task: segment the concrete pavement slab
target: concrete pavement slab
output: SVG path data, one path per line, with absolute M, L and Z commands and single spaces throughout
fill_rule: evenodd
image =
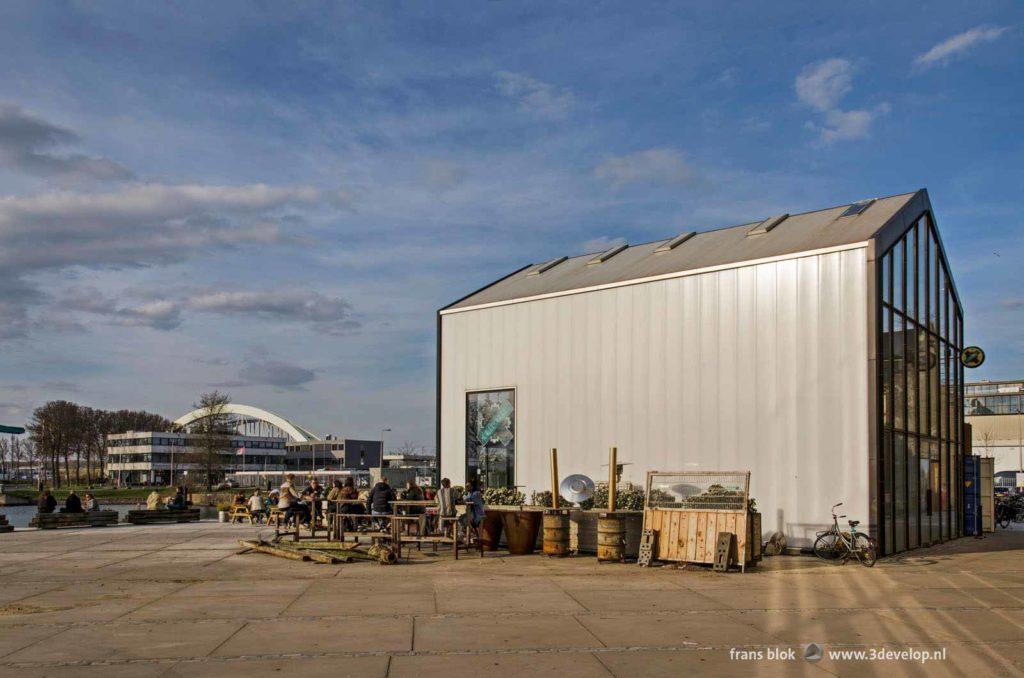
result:
M 685 646 L 708 647 L 759 645 L 774 642 L 774 638 L 744 622 L 737 613 L 689 612 L 681 614 L 659 614 L 653 615 L 619 614 L 581 615 L 578 620 L 608 647 L 681 647 Z
M 454 676 L 514 676 L 522 678 L 558 676 L 558 678 L 608 678 L 609 673 L 593 654 L 584 652 L 559 653 L 494 654 L 423 656 L 399 656 L 392 659 L 387 678 L 450 678 Z
M 188 622 L 149 624 L 113 623 L 73 627 L 3 658 L 7 662 L 58 662 L 201 657 L 210 653 L 243 626 L 243 622 L 231 620 L 219 620 L 200 623 Z
M 335 652 L 395 652 L 408 651 L 412 648 L 413 632 L 413 618 L 363 617 L 354 617 L 345 619 L 282 619 L 274 621 L 261 621 L 250 623 L 230 640 L 214 652 L 215 656 L 229 657 L 247 655 L 278 655 Z
M 600 646 L 600 641 L 591 634 L 572 617 L 557 617 L 538 615 L 525 615 L 512 617 L 500 617 L 484 616 L 479 617 L 441 616 L 418 618 L 416 622 L 415 651 L 462 651 L 569 648 L 591 648 Z

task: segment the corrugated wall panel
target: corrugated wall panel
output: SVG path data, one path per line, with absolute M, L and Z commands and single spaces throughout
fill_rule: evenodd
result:
M 805 545 L 829 518 L 829 506 L 842 500 L 849 516 L 869 519 L 866 251 L 854 249 L 592 292 L 442 315 L 442 474 L 464 483 L 465 391 L 510 386 L 517 388 L 517 483 L 530 492 L 548 485 L 548 448 L 559 448 L 561 474 L 584 473 L 602 481 L 606 477 L 607 447 L 617 445 L 627 480 L 642 484 L 646 470 L 752 470 L 752 492 L 763 514 L 764 531 L 784 530 L 794 545 Z

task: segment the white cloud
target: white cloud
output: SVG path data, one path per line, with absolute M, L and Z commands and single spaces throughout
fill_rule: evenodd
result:
M 520 110 L 543 117 L 554 119 L 560 119 L 567 116 L 575 104 L 574 96 L 570 90 L 557 88 L 550 84 L 530 77 L 524 74 L 504 71 L 497 73 L 497 89 L 505 96 L 518 102 Z
M 944 65 L 956 58 L 961 57 L 978 45 L 996 40 L 1007 31 L 1009 27 L 994 27 L 978 26 L 953 36 L 937 44 L 927 51 L 915 57 L 913 64 L 917 68 L 923 70 L 938 65 Z
M 674 185 L 690 183 L 695 179 L 696 173 L 679 151 L 669 148 L 655 148 L 624 155 L 607 158 L 595 168 L 594 173 L 597 178 L 604 180 L 616 187 L 620 187 L 631 184 L 653 184 Z
M 871 108 L 845 110 L 840 107 L 841 100 L 852 91 L 852 82 L 855 69 L 849 59 L 833 58 L 806 67 L 797 75 L 794 85 L 798 100 L 821 114 L 821 122 L 807 121 L 806 126 L 817 133 L 820 142 L 827 145 L 835 142 L 869 137 L 873 122 L 879 117 L 890 112 L 891 106 L 885 101 Z
M 852 76 L 855 69 L 849 60 L 838 58 L 834 58 L 805 67 L 797 77 L 795 83 L 795 87 L 798 99 L 804 103 L 819 111 L 828 111 L 835 108 L 839 102 L 852 88 Z
M 890 107 L 886 102 L 871 109 L 864 109 L 844 111 L 839 109 L 827 111 L 824 118 L 824 124 L 820 125 L 809 123 L 809 127 L 818 131 L 822 142 L 828 144 L 839 141 L 861 139 L 869 136 L 872 123 L 880 116 L 886 114 L 890 111 Z

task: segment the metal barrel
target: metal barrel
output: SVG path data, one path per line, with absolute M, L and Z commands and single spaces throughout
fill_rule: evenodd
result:
M 598 528 L 597 558 L 599 562 L 623 562 L 625 555 L 625 522 L 621 516 L 614 512 L 599 513 Z
M 543 552 L 549 556 L 565 557 L 569 555 L 570 513 L 568 509 L 549 509 L 544 512 L 543 523 Z

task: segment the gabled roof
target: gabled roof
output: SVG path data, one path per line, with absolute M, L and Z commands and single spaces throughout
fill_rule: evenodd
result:
M 878 238 L 880 246 L 903 231 L 926 210 L 930 209 L 926 190 L 847 204 L 802 214 L 769 216 L 737 226 L 694 233 L 674 234 L 667 239 L 568 258 L 553 259 L 527 266 L 442 309 L 446 311 L 591 288 L 757 260 L 854 245 Z

